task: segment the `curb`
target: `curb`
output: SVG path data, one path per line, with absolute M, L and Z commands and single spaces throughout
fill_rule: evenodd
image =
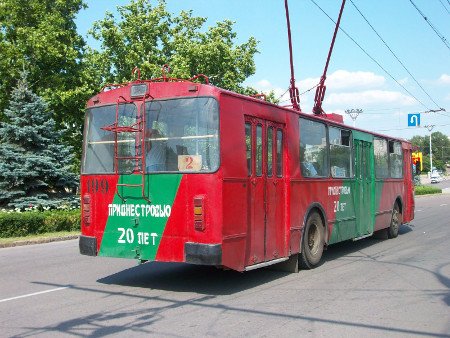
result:
M 19 241 L 8 243 L 0 244 L 0 248 L 4 248 L 29 245 L 47 243 L 61 241 L 70 240 L 79 238 L 79 235 L 67 235 L 69 236 L 64 236 L 45 238 L 38 239 L 32 240 L 33 239 Z

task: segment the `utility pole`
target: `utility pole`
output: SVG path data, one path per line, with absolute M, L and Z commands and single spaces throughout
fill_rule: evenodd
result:
M 430 134 L 429 138 L 430 152 L 430 177 L 433 171 L 432 153 L 432 146 L 431 137 L 432 133 L 431 131 L 434 129 L 435 125 L 427 125 L 423 127 L 429 130 Z
M 353 127 L 357 126 L 356 125 L 356 121 L 357 117 L 364 111 L 361 109 L 349 109 L 345 110 L 345 113 L 349 115 L 353 121 Z

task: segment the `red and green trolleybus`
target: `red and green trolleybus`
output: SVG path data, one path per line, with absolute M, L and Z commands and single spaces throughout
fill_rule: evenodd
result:
M 294 270 L 298 264 L 311 268 L 320 263 L 324 248 L 334 243 L 366 237 L 383 230 L 391 238 L 396 237 L 402 223 L 411 221 L 414 216 L 414 196 L 412 180 L 411 143 L 400 139 L 372 133 L 344 125 L 342 119 L 334 115 L 313 115 L 221 89 L 204 82 L 173 80 L 164 77 L 156 80 L 137 80 L 104 90 L 88 101 L 85 125 L 81 183 L 82 215 L 82 232 L 79 243 L 82 254 L 136 259 L 142 261 L 177 262 L 208 265 L 244 271 L 282 262 Z

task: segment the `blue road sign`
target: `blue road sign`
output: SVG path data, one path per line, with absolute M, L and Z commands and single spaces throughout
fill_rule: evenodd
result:
M 416 113 L 412 114 L 408 114 L 408 127 L 419 127 L 420 125 L 420 113 Z

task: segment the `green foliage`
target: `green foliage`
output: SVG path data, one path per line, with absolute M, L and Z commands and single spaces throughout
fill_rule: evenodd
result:
M 435 132 L 431 134 L 431 138 L 433 157 L 433 166 L 440 170 L 445 170 L 445 164 L 450 158 L 450 141 L 446 135 L 440 132 Z M 415 135 L 417 136 L 412 137 L 410 141 L 412 145 L 418 148 L 423 154 L 423 171 L 426 172 L 430 171 L 430 160 L 429 153 L 430 155 L 429 135 L 423 136 Z
M 246 87 L 241 90 L 240 89 L 240 93 L 245 95 L 258 97 L 267 101 L 268 102 L 275 104 L 279 104 L 279 99 L 275 96 L 275 92 L 272 90 L 267 94 L 262 94 L 253 88 L 251 87 Z
M 17 237 L 21 237 L 33 234 L 39 234 L 51 232 L 70 231 L 75 231 L 80 230 L 80 210 L 73 210 L 69 211 L 56 211 L 34 212 L 25 212 L 21 213 L 13 212 L 0 212 L 0 238 Z
M 415 186 L 415 195 L 420 195 L 433 194 L 442 193 L 442 189 L 430 186 L 425 185 L 421 185 L 419 186 Z
M 233 30 L 233 22 L 226 20 L 206 29 L 203 26 L 207 18 L 194 17 L 191 11 L 182 11 L 179 16 L 174 16 L 167 11 L 165 1 L 160 0 L 156 6 L 152 6 L 150 0 L 132 0 L 129 5 L 118 7 L 120 19 L 116 19 L 111 13 L 107 13 L 104 19 L 95 23 L 90 33 L 93 37 L 101 42 L 101 51 L 95 51 L 90 48 L 86 56 L 89 64 L 93 65 L 91 74 L 96 74 L 97 80 L 103 84 L 127 81 L 131 79 L 131 70 L 137 66 L 141 69 L 142 78 L 160 77 L 161 73 L 161 65 L 168 64 L 172 67 L 170 77 L 189 78 L 197 74 L 206 74 L 212 83 L 223 88 L 240 92 L 245 90 L 242 86 L 243 81 L 255 72 L 254 56 L 257 52 L 257 41 L 252 37 L 242 44 L 235 46 L 236 34 Z
M 201 72 L 209 77 L 212 84 L 242 93 L 248 91 L 242 84 L 246 78 L 255 72 L 254 56 L 257 52 L 257 41 L 252 37 L 240 44 L 236 44 L 237 36 L 233 29 L 233 22 L 226 20 L 208 28 L 203 27 L 207 18 L 194 17 L 191 11 L 183 11 L 177 16 L 167 12 L 165 2 L 161 0 L 154 5 L 151 0 L 131 0 L 130 4 L 118 8 L 119 18 L 108 12 L 104 19 L 95 23 L 90 34 L 102 43 L 99 50 L 87 49 L 83 38 L 77 33 L 74 18 L 85 5 L 83 0 L 1 0 L 0 5 L 0 112 L 0 123 L 7 120 L 4 112 L 11 98 L 12 92 L 21 71 L 27 70 L 30 89 L 47 102 L 57 129 L 63 131 L 61 135 L 65 144 L 71 145 L 75 156 L 72 160 L 79 170 L 85 102 L 105 84 L 131 80 L 131 70 L 136 66 L 141 69 L 142 78 L 160 77 L 162 65 L 169 64 L 172 68 L 171 77 L 188 78 Z M 275 101 L 274 95 L 269 95 L 270 103 Z M 10 149 L 10 155 L 16 150 Z
M 74 198 L 72 194 L 67 194 L 66 189 L 74 189 L 77 185 L 77 177 L 71 170 L 73 155 L 70 147 L 61 144 L 62 133 L 57 131 L 52 115 L 44 101 L 30 90 L 25 73 L 23 73 L 18 85 L 13 91 L 9 107 L 4 112 L 7 119 L 0 128 L 0 205 L 12 208 L 22 208 L 32 205 L 51 206 L 55 207 Z
M 1 53 L 0 64 L 0 121 L 5 120 L 3 112 L 11 97 L 12 90 L 16 85 L 21 71 L 25 70 L 29 73 L 28 77 L 30 89 L 45 99 L 54 113 L 53 117 L 59 130 L 64 130 L 64 141 L 72 146 L 81 156 L 81 139 L 83 124 L 83 112 L 86 100 L 94 94 L 95 83 L 90 82 L 85 75 L 83 57 L 85 43 L 81 36 L 77 33 L 74 19 L 79 10 L 85 6 L 82 0 L 1 0 L 0 5 L 0 49 Z

